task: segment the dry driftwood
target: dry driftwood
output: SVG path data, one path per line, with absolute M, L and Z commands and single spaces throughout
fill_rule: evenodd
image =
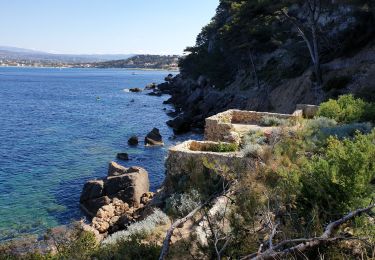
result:
M 346 238 L 341 237 L 333 237 L 334 232 L 343 224 L 348 221 L 364 213 L 368 212 L 374 208 L 375 204 L 371 204 L 371 205 L 365 208 L 354 210 L 356 211 L 351 212 L 342 218 L 330 223 L 326 228 L 324 232 L 320 237 L 308 238 L 304 238 L 288 240 L 283 241 L 269 249 L 263 252 L 258 252 L 244 257 L 240 260 L 250 259 L 257 260 L 278 259 L 282 259 L 291 254 L 300 254 L 300 253 L 325 243 L 338 241 Z M 300 243 L 296 245 L 279 251 L 276 251 L 280 249 L 289 244 Z
M 206 205 L 207 205 L 207 203 L 203 203 L 205 204 L 202 204 L 189 213 L 189 214 L 182 218 L 174 222 L 168 230 L 166 236 L 164 240 L 163 245 L 160 256 L 159 255 L 159 260 L 161 260 L 165 259 L 166 255 L 168 254 L 170 241 L 173 234 L 173 231 L 180 225 L 184 223 L 191 218 L 200 210 Z
M 228 196 L 234 192 L 230 191 L 226 191 L 225 192 L 226 188 L 223 189 L 225 190 L 221 193 L 213 196 L 203 203 L 201 204 L 187 215 L 186 216 L 175 221 L 168 230 L 166 234 L 166 236 L 163 242 L 163 245 L 160 256 L 159 255 L 159 260 L 164 260 L 166 257 L 169 251 L 169 247 L 171 238 L 175 229 L 179 226 L 187 221 L 192 218 L 195 214 L 208 205 L 214 200 L 222 196 Z

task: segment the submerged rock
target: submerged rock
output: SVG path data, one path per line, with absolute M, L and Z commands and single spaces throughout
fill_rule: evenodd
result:
M 152 128 L 154 129 L 150 132 L 149 132 L 145 138 L 145 144 L 148 145 L 154 146 L 155 145 L 164 145 L 161 134 L 160 133 L 159 129 L 155 128 Z
M 142 89 L 138 88 L 130 88 L 129 91 L 135 93 L 142 92 Z
M 159 90 L 153 90 L 152 92 L 148 93 L 148 95 L 153 96 L 158 96 L 159 97 L 163 95 L 163 93 Z
M 145 90 L 153 90 L 157 88 L 157 84 L 155 83 L 150 83 L 152 84 L 148 84 L 145 88 Z
M 127 161 L 129 160 L 129 156 L 128 153 L 118 153 L 116 157 L 118 158 L 116 159 Z

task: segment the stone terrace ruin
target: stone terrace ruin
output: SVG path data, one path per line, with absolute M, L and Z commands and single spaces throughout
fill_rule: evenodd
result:
M 220 113 L 206 119 L 205 132 L 205 140 L 215 141 L 230 142 L 239 142 L 242 136 L 247 133 L 251 130 L 260 131 L 265 131 L 271 129 L 275 127 L 262 126 L 262 119 L 266 117 L 271 117 L 279 119 L 296 119 L 302 115 L 302 110 L 298 110 L 292 114 L 282 114 L 262 112 L 249 111 L 235 110 L 230 110 Z
M 227 152 L 213 151 L 212 146 L 234 143 L 240 145 L 242 137 L 251 131 L 271 132 L 281 126 L 264 126 L 264 118 L 270 118 L 293 121 L 303 117 L 308 118 L 314 117 L 317 111 L 317 107 L 310 105 L 297 105 L 296 111 L 292 114 L 283 114 L 262 112 L 235 110 L 230 110 L 217 114 L 206 119 L 205 133 L 204 134 L 205 141 L 187 141 L 170 148 L 168 157 L 166 163 L 167 177 L 174 178 L 179 175 L 185 175 L 192 171 L 192 168 L 200 170 L 204 168 L 204 161 L 213 162 L 227 166 L 232 169 L 237 169 L 239 165 L 245 170 L 252 167 L 254 161 L 249 159 L 239 150 Z

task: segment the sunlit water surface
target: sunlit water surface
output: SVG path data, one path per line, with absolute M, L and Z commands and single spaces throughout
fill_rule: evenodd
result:
M 162 102 L 169 97 L 154 97 L 141 93 L 127 93 L 124 89 L 135 87 L 142 88 L 150 82 L 161 82 L 168 72 L 164 71 L 154 71 L 82 69 L 24 68 L 0 68 L 0 241 L 29 233 L 41 234 L 47 228 L 68 223 L 83 216 L 79 208 L 79 196 L 84 182 L 89 179 L 102 177 L 106 174 L 108 162 L 114 160 L 118 152 L 128 152 L 132 161 L 121 163 L 126 166 L 137 165 L 148 169 L 152 190 L 158 189 L 164 178 L 164 161 L 168 146 L 190 136 L 180 137 L 176 140 L 172 140 L 173 132 L 164 124 L 169 118 L 163 109 L 171 109 Z M 158 127 L 166 142 L 166 146 L 157 148 L 145 148 L 142 142 L 137 148 L 128 147 L 127 140 L 133 133 L 142 139 L 154 127 Z

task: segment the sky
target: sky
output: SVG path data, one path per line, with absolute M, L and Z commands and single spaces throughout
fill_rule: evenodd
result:
M 186 1 L 180 0 L 0 0 L 0 46 L 12 46 L 56 53 L 83 54 L 182 54 L 185 47 L 194 45 L 196 37 L 202 27 L 210 21 L 220 0 L 190 0 Z

